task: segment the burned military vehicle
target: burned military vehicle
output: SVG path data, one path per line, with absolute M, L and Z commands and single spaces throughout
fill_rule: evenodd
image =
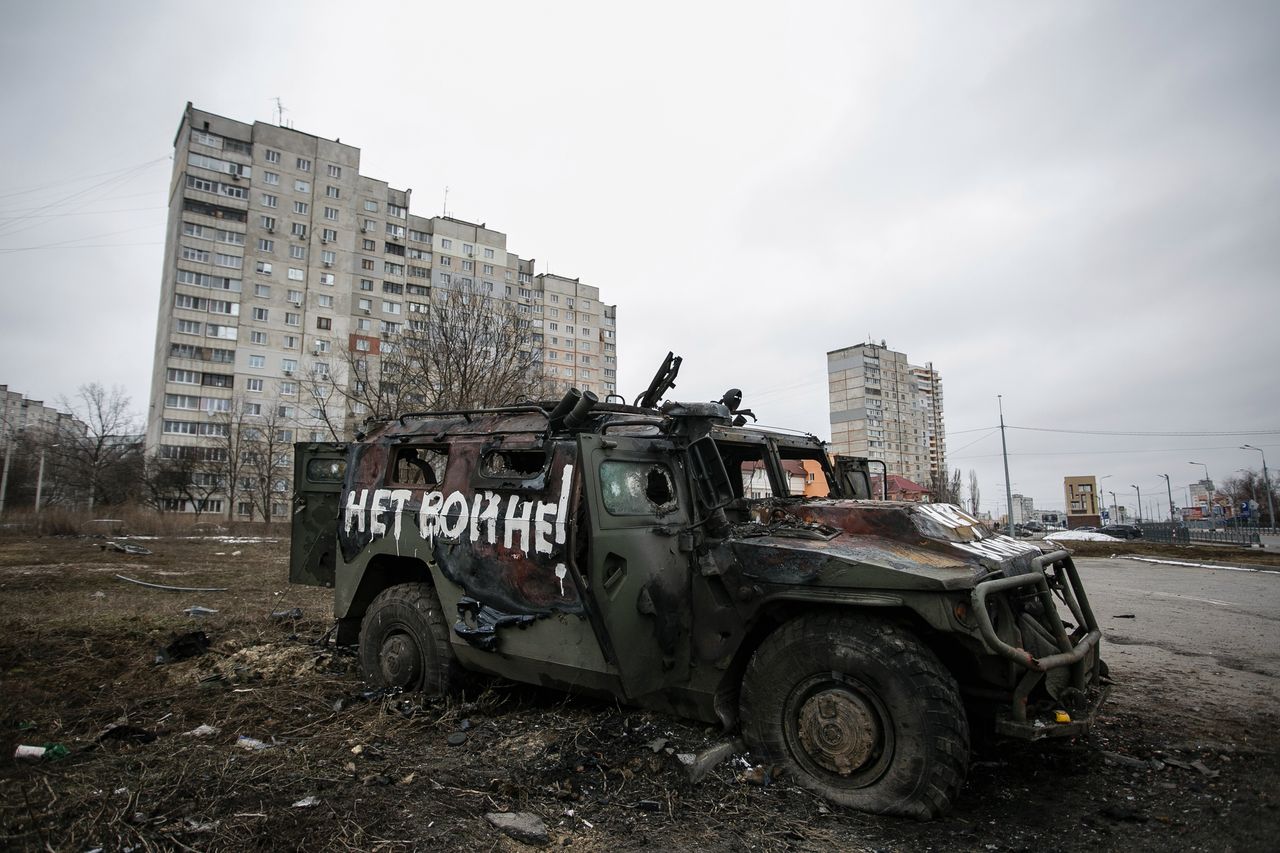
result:
M 1086 729 L 1101 698 L 1100 632 L 1069 554 L 992 534 L 954 506 L 869 500 L 868 466 L 859 460 L 830 460 L 818 438 L 747 426 L 736 391 L 713 403 L 659 403 L 679 365 L 672 358 L 634 405 L 571 391 L 561 402 L 465 411 L 415 413 L 375 424 L 353 444 L 297 444 L 291 580 L 333 587 L 340 639 L 358 642 L 362 670 L 376 684 L 432 693 L 446 691 L 462 669 L 599 695 L 740 730 L 752 752 L 831 801 L 861 810 L 929 818 L 947 809 L 967 774 L 971 726 L 1023 738 L 1075 735 Z M 789 495 L 788 472 L 799 468 L 825 498 Z M 752 478 L 770 485 L 767 497 L 743 488 Z

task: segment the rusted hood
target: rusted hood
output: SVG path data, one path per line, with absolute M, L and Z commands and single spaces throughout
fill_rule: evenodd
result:
M 1042 553 L 1037 545 L 989 533 L 977 520 L 951 505 L 832 500 L 766 501 L 752 507 L 753 522 L 737 526 L 728 544 L 744 575 L 766 583 L 893 589 L 963 589 L 994 573 L 1013 575 L 1030 571 L 1030 560 Z

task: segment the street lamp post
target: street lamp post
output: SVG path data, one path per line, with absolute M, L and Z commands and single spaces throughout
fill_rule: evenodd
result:
M 1274 509 L 1272 495 L 1269 479 L 1269 474 L 1265 458 L 1265 453 L 1259 448 L 1247 444 L 1240 447 L 1243 449 L 1249 449 L 1256 450 L 1262 455 L 1262 459 L 1264 479 L 1264 487 L 1267 494 L 1269 521 L 1269 527 L 1277 527 Z
M 56 448 L 61 446 L 58 444 L 54 444 L 47 447 L 42 447 L 40 452 L 34 512 L 38 516 L 42 503 L 42 494 L 43 474 L 45 466 L 45 458 L 47 449 Z
M 1156 476 L 1163 477 L 1166 481 L 1168 495 L 1169 505 L 1170 520 L 1171 526 L 1174 522 L 1174 509 L 1172 501 L 1171 484 L 1169 474 L 1160 474 Z
M 1137 523 L 1141 523 L 1142 515 L 1142 501 L 1140 488 L 1138 486 L 1131 484 L 1131 487 L 1136 489 L 1138 500 L 1137 519 Z
M 1111 523 L 1116 524 L 1121 523 L 1119 522 L 1118 503 L 1116 498 L 1116 494 L 1113 490 L 1108 492 L 1112 497 L 1113 501 L 1112 512 L 1115 517 Z
M 1107 475 L 1103 475 L 1098 479 L 1099 495 L 1102 493 L 1100 487 L 1103 481 L 1113 476 L 1109 474 Z M 1100 498 L 1100 496 L 1096 498 L 1096 504 L 1105 510 L 1105 501 Z

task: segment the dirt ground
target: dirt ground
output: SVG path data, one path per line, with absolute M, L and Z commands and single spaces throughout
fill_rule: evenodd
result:
M 696 786 L 686 779 L 678 756 L 721 740 L 716 729 L 597 701 L 507 683 L 478 682 L 461 697 L 421 705 L 402 697 L 366 697 L 350 653 L 316 643 L 330 627 L 328 592 L 287 584 L 287 542 L 213 538 L 127 540 L 153 550 L 149 556 L 103 550 L 103 541 L 83 538 L 0 539 L 0 848 L 29 850 L 455 849 L 516 850 L 526 847 L 486 823 L 487 812 L 524 811 L 543 818 L 553 845 L 582 850 L 681 849 L 919 851 L 1248 850 L 1273 849 L 1280 826 L 1280 721 L 1274 709 L 1242 706 L 1207 721 L 1192 712 L 1198 697 L 1160 692 L 1160 673 L 1113 670 L 1116 684 L 1093 735 L 1079 742 L 1032 746 L 1000 742 L 978 754 L 952 814 L 930 823 L 868 816 L 830 807 L 783 779 L 762 781 L 736 756 Z M 205 655 L 159 664 L 156 655 L 178 635 L 204 630 L 212 643 Z M 65 757 L 32 761 L 13 758 L 17 745 L 64 745 Z M 117 580 L 116 574 L 163 585 L 227 588 L 225 592 L 166 592 Z M 183 614 L 194 605 L 219 611 L 202 617 Z M 302 618 L 271 616 L 298 607 Z M 204 725 L 217 732 L 188 735 Z

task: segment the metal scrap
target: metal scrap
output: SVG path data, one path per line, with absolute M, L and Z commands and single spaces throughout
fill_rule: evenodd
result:
M 120 580 L 148 588 L 157 589 L 166 591 L 187 592 L 219 592 L 228 591 L 228 588 L 191 588 L 157 584 L 143 581 L 117 574 L 115 577 Z

